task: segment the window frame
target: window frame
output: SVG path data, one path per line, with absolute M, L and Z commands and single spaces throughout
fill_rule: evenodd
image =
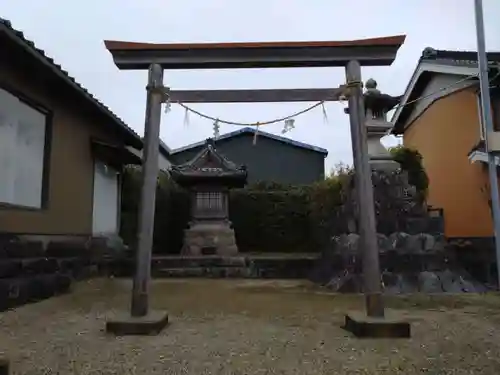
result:
M 196 203 L 199 208 L 207 211 L 222 210 L 223 204 L 222 199 L 223 201 L 222 192 L 218 191 L 201 191 L 196 194 L 197 203 Z
M 42 164 L 43 168 L 42 172 L 41 203 L 39 207 L 28 206 L 16 203 L 0 202 L 0 209 L 11 209 L 27 211 L 41 211 L 49 209 L 50 170 L 52 149 L 53 119 L 53 111 L 19 90 L 4 82 L 0 82 L 0 89 L 17 98 L 22 103 L 39 112 L 45 116 L 44 152 Z
M 490 99 L 491 113 L 493 124 L 493 130 L 500 133 L 500 87 L 495 87 L 490 89 Z M 478 116 L 480 124 L 480 140 L 484 141 L 486 138 L 486 133 L 485 124 L 482 111 L 481 94 L 479 90 L 476 93 L 476 99 L 477 109 L 479 116 Z
M 494 87 L 490 89 L 491 105 L 492 115 L 493 127 L 494 131 L 500 132 L 500 87 Z

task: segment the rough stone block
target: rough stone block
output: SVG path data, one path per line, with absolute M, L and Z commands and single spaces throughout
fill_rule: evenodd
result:
M 8 279 L 4 279 L 0 280 L 0 303 L 3 308 L 3 310 L 17 306 L 19 306 L 29 302 L 30 298 L 30 287 L 29 282 L 23 279 L 19 278 L 12 278 Z
M 59 269 L 63 272 L 70 272 L 74 271 L 75 268 L 77 268 L 78 264 L 81 263 L 78 258 L 58 258 L 60 259 L 56 259 Z
M 56 285 L 55 292 L 58 294 L 65 293 L 69 291 L 70 289 L 72 280 L 70 276 L 68 275 L 61 274 L 57 274 L 56 276 L 56 280 L 55 285 Z
M 44 250 L 43 243 L 39 241 L 12 241 L 14 242 L 9 242 L 4 245 L 4 248 L 9 258 L 29 258 L 44 257 Z
M 439 277 L 435 272 L 425 271 L 420 273 L 418 277 L 419 281 L 419 291 L 425 293 L 439 293 L 443 292 L 443 288 L 442 283 Z
M 6 280 L 0 280 L 0 312 L 3 311 L 7 310 L 9 307 L 9 285 Z
M 386 312 L 386 317 L 380 318 L 369 317 L 360 312 L 350 312 L 345 317 L 345 324 L 343 328 L 360 338 L 411 338 L 411 327 L 409 322 L 397 318 Z
M 5 247 L 5 243 L 0 242 L 0 260 L 2 260 L 8 257 L 7 251 Z
M 85 243 L 81 242 L 71 241 L 52 241 L 48 243 L 46 251 L 46 256 L 49 257 L 61 258 L 62 257 L 87 257 L 90 255 L 90 251 L 86 247 Z
M 32 258 L 28 259 L 22 259 L 22 274 L 25 275 L 51 274 L 57 272 L 58 268 L 59 268 L 56 259 L 40 258 Z
M 42 300 L 50 297 L 54 295 L 56 291 L 56 281 L 57 275 L 36 275 L 26 280 L 29 282 L 29 290 L 30 300 L 35 301 Z
M 10 278 L 19 276 L 22 272 L 22 262 L 19 260 L 3 259 L 5 260 L 0 261 L 0 279 L 5 278 Z
M 134 335 L 151 335 L 158 334 L 168 325 L 168 316 L 167 312 L 153 311 L 143 317 L 133 317 L 128 313 L 122 313 L 108 319 L 106 323 L 106 332 L 117 336 Z
M 62 258 L 57 259 L 60 271 L 64 273 L 69 273 L 76 278 L 80 278 L 84 270 L 86 263 L 84 259 L 77 257 L 68 257 Z

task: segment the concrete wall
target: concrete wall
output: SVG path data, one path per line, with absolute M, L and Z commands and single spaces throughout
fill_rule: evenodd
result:
M 231 138 L 221 140 L 216 143 L 217 150 L 237 165 L 246 165 L 248 169 L 248 183 L 255 183 L 261 181 L 269 181 L 287 184 L 307 184 L 324 179 L 324 165 L 325 159 L 323 154 L 311 150 L 299 148 L 285 143 L 262 136 L 257 138 L 257 142 L 253 146 L 253 134 L 242 134 Z M 177 153 L 172 156 L 174 163 L 178 164 L 186 162 L 193 158 L 203 148 L 202 146 Z
M 476 97 L 472 90 L 463 90 L 434 101 L 427 109 L 418 116 L 405 132 L 403 137 L 404 145 L 419 150 L 423 157 L 423 163 L 430 180 L 428 201 L 430 205 L 444 209 L 445 223 L 445 234 L 449 237 L 487 237 L 492 235 L 492 221 L 486 194 L 482 190 L 487 182 L 487 172 L 481 164 L 471 164 L 467 155 L 480 139 L 480 130 Z

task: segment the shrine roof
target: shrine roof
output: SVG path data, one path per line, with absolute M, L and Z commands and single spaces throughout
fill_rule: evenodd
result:
M 258 132 L 258 137 L 262 137 L 271 139 L 288 144 L 292 146 L 310 150 L 323 154 L 324 154 L 325 158 L 328 154 L 328 150 L 320 147 L 305 143 L 294 140 L 288 138 L 263 131 L 259 129 Z M 241 135 L 245 134 L 249 134 L 253 135 L 256 133 L 256 129 L 252 127 L 245 127 L 232 132 L 221 135 L 217 139 L 217 141 L 228 139 Z M 205 141 L 202 141 L 194 143 L 172 150 L 171 155 L 202 146 L 205 144 Z
M 226 179 L 246 181 L 247 175 L 247 171 L 245 166 L 238 166 L 229 160 L 217 151 L 213 139 L 208 139 L 205 146 L 197 155 L 187 162 L 179 165 L 175 165 L 171 167 L 170 172 L 173 178 L 179 182 L 186 182 L 186 179 L 192 180 L 219 179 L 221 180 Z
M 209 139 L 204 142 L 206 146 L 193 158 L 189 161 L 185 163 L 179 165 L 176 167 L 188 166 L 192 166 L 197 165 L 197 163 L 207 158 L 214 158 L 215 162 L 228 169 L 233 169 L 235 170 L 239 168 L 232 162 L 224 156 L 218 152 L 217 152 L 213 139 Z

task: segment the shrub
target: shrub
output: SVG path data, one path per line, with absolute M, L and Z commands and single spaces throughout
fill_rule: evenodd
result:
M 326 179 L 311 185 L 293 186 L 264 182 L 251 185 L 243 189 L 232 190 L 229 198 L 229 215 L 234 227 L 239 250 L 243 252 L 316 252 L 328 246 L 333 236 L 356 230 L 355 224 L 354 171 L 350 167 L 339 164 Z M 154 253 L 179 253 L 182 247 L 184 232 L 190 219 L 190 202 L 189 193 L 179 187 L 165 175 L 160 175 L 156 196 L 154 239 Z M 391 188 L 396 185 L 402 186 L 404 177 L 398 172 L 392 174 L 374 173 L 372 177 L 374 188 L 378 230 L 383 233 L 400 230 L 399 223 L 412 214 L 413 205 L 408 205 L 408 200 L 398 196 L 398 192 Z M 135 246 L 137 228 L 138 204 L 140 200 L 140 168 L 127 168 L 123 179 L 121 234 L 125 243 Z M 419 201 L 424 201 L 429 181 L 422 165 L 422 157 L 418 152 L 401 147 L 397 147 L 390 150 L 408 175 L 409 182 L 416 186 Z
M 253 191 L 249 189 L 242 189 L 231 192 L 230 199 L 230 219 L 233 223 L 240 251 L 267 252 L 308 252 L 314 245 L 311 241 L 310 209 L 308 195 L 302 189 L 294 189 L 279 191 L 272 190 L 268 191 Z
M 429 183 L 428 177 L 423 166 L 423 156 L 416 150 L 399 145 L 400 146 L 393 147 L 389 149 L 394 158 L 394 160 L 400 163 L 402 169 L 408 173 L 408 182 L 416 188 L 420 202 L 424 202 L 427 196 Z
M 183 231 L 187 225 L 189 218 L 189 196 L 184 190 L 180 188 L 165 174 L 161 171 L 158 181 L 156 196 L 155 219 L 154 229 L 153 250 L 156 253 L 179 253 L 183 242 Z M 131 247 L 136 247 L 138 225 L 138 218 L 141 186 L 140 182 L 141 176 L 141 172 L 140 168 L 129 167 L 125 169 L 123 176 L 122 195 L 121 220 L 120 234 L 125 244 Z

